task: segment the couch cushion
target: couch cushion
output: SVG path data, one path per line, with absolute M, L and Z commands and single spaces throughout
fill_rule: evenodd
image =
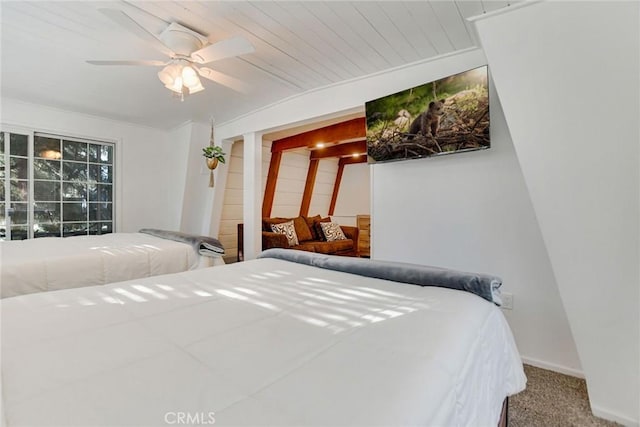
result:
M 308 241 L 313 239 L 311 231 L 304 217 L 300 216 L 294 219 L 293 218 L 295 230 L 299 240 L 299 242 L 303 242 Z
M 307 241 L 309 242 L 302 243 L 298 245 L 291 248 L 292 249 L 300 250 L 310 252 L 315 252 L 315 243 L 317 242 L 311 241 Z
M 296 232 L 293 220 L 285 222 L 271 225 L 273 232 L 282 234 L 286 235 L 290 247 L 291 246 L 298 246 L 299 242 Z
M 321 238 L 317 235 L 317 231 L 315 229 L 314 222 L 319 221 L 321 218 L 320 214 L 312 217 L 308 217 L 304 216 L 304 218 L 309 228 L 312 235 L 312 240 L 318 240 Z
M 340 252 L 349 251 L 354 249 L 354 242 L 350 238 L 345 240 L 340 240 L 329 242 L 316 242 L 314 245 L 315 252 L 326 254 L 332 254 Z

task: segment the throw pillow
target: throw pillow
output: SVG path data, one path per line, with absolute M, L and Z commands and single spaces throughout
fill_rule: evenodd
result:
M 304 217 L 308 226 L 312 236 L 312 240 L 321 240 L 320 235 L 319 237 L 314 223 L 321 220 L 321 215 L 317 215 L 313 217 Z
M 306 221 L 301 215 L 293 220 L 295 229 L 299 242 L 303 242 L 307 241 L 312 240 L 313 237 L 311 231 L 308 226 Z
M 272 224 L 271 227 L 273 232 L 286 235 L 289 245 L 290 246 L 297 246 L 299 243 L 296 233 L 293 220 L 278 224 Z
M 274 218 L 264 218 L 262 219 L 263 229 L 265 231 L 272 231 L 271 225 L 274 224 L 278 224 L 286 222 L 290 220 L 292 218 L 286 218 L 276 217 Z
M 327 222 L 321 222 L 320 224 L 325 237 L 328 242 L 340 240 L 345 240 L 347 239 L 342 230 L 339 224 L 331 222 L 325 223 Z
M 322 218 L 314 222 L 314 227 L 316 231 L 317 237 L 318 235 L 318 240 L 322 241 L 326 241 L 322 228 L 320 224 L 323 223 L 327 223 L 331 222 L 331 218 L 329 217 L 325 217 L 327 218 Z

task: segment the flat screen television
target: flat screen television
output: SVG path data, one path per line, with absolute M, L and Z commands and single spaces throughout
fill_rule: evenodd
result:
M 374 163 L 427 157 L 490 148 L 488 76 L 487 66 L 482 66 L 371 101 L 366 103 L 367 144 L 368 163 Z

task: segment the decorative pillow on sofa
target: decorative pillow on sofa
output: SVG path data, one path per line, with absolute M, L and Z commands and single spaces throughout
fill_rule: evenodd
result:
M 286 236 L 289 244 L 289 246 L 297 246 L 299 243 L 296 233 L 293 220 L 282 223 L 276 224 L 272 224 L 271 227 L 272 231 L 276 233 L 283 234 Z
M 313 236 L 311 231 L 304 217 L 300 216 L 293 219 L 294 226 L 299 242 L 303 242 L 313 240 Z
M 272 230 L 271 225 L 276 224 L 287 222 L 291 220 L 291 218 L 282 218 L 280 217 L 270 218 L 267 217 L 262 219 L 263 231 L 271 232 Z
M 321 216 L 319 215 L 315 215 L 317 216 L 309 217 L 304 217 L 312 236 L 312 240 L 321 240 L 320 235 L 319 237 L 315 226 L 315 222 L 321 220 Z
M 345 240 L 347 239 L 342 230 L 339 224 L 331 222 L 321 222 L 320 225 L 326 240 L 328 242 L 340 240 Z
M 326 239 L 323 231 L 321 225 L 321 223 L 328 223 L 332 222 L 330 217 L 326 217 L 318 220 L 314 222 L 314 228 L 318 237 L 318 240 L 322 241 L 326 241 Z

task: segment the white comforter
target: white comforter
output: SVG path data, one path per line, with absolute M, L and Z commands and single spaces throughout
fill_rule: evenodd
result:
M 183 271 L 222 264 L 222 258 L 201 257 L 190 245 L 141 233 L 115 233 L 103 235 L 60 238 L 53 237 L 16 241 L 0 242 L 0 297 L 3 298 L 37 292 L 106 284 L 115 282 Z
M 2 300 L 2 378 L 5 421 L 7 425 L 144 425 L 189 424 L 242 425 L 363 425 L 496 426 L 504 397 L 522 391 L 526 380 L 510 330 L 498 307 L 470 293 L 440 288 L 415 286 L 368 278 L 271 259 L 262 259 L 230 265 L 103 286 L 29 295 Z

